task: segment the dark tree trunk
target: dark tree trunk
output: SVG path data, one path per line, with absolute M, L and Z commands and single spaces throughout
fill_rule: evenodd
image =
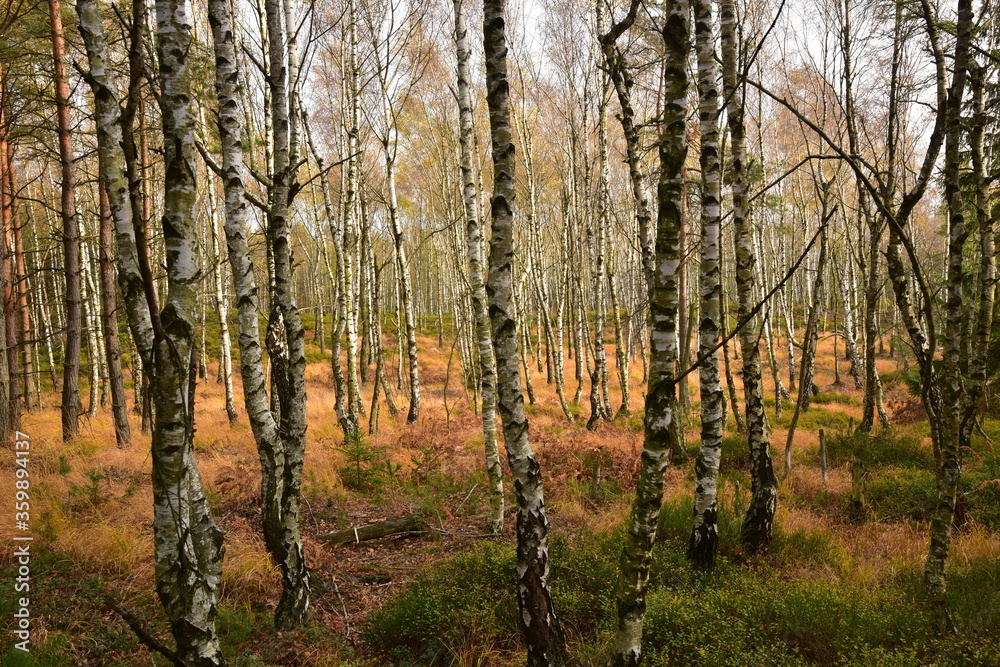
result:
M 62 180 L 61 210 L 64 258 L 66 324 L 65 329 L 65 348 L 63 360 L 62 431 L 64 440 L 72 439 L 78 432 L 81 403 L 79 388 L 79 377 L 82 331 L 82 318 L 80 249 L 80 234 L 75 202 L 75 172 L 73 151 L 71 141 L 70 95 L 65 60 L 65 46 L 59 0 L 49 0 L 48 6 L 53 48 L 54 80 L 57 110 L 57 128 Z

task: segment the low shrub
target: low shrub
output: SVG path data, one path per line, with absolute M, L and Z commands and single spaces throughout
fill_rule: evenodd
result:
M 866 497 L 880 518 L 907 518 L 922 520 L 926 518 L 935 497 L 935 475 L 931 470 L 909 469 L 884 469 L 870 473 L 866 480 Z
M 858 433 L 835 433 L 827 437 L 827 455 L 829 464 L 834 466 L 848 463 L 856 456 L 868 468 L 891 466 L 897 467 L 918 468 L 928 470 L 933 466 L 933 454 L 930 448 L 923 445 L 920 438 L 913 435 L 891 430 L 884 429 L 870 434 Z
M 777 528 L 771 558 L 740 566 L 725 555 L 722 545 L 738 539 L 732 528 L 740 523 L 732 510 L 720 516 L 720 556 L 716 570 L 707 573 L 693 571 L 682 553 L 690 526 L 690 500 L 680 498 L 664 504 L 651 570 L 643 639 L 644 664 L 718 666 L 770 665 L 967 666 L 993 664 L 1000 648 L 1000 562 L 976 560 L 949 573 L 949 601 L 956 632 L 942 635 L 933 633 L 932 611 L 920 602 L 920 566 L 871 584 L 782 577 L 775 563 L 839 559 L 838 549 L 824 532 L 798 531 L 786 534 Z M 365 633 L 369 642 L 400 665 L 456 665 L 456 650 L 460 650 L 463 664 L 505 664 L 524 661 L 516 614 L 514 546 L 484 542 L 476 550 L 427 568 L 411 584 L 370 615 Z M 584 531 L 552 540 L 551 561 L 553 601 L 566 632 L 572 665 L 609 665 L 609 650 L 616 625 L 615 595 L 623 529 L 601 532 Z
M 426 664 L 435 664 L 446 657 L 449 645 L 467 642 L 470 637 L 488 638 L 505 637 L 507 649 L 516 649 L 518 640 L 515 564 L 515 552 L 512 545 L 486 542 L 472 552 L 459 555 L 441 564 L 426 569 L 402 592 L 369 616 L 365 632 L 367 640 L 378 648 L 387 649 L 398 647 L 407 649 Z

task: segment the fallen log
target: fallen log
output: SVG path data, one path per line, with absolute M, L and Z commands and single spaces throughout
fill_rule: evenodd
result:
M 316 539 L 332 546 L 344 544 L 350 542 L 358 542 L 376 539 L 399 534 L 424 533 L 428 531 L 429 527 L 421 514 L 413 514 L 397 519 L 391 519 L 360 527 L 354 527 L 322 535 Z

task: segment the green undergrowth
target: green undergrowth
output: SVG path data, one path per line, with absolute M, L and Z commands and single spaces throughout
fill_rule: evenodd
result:
M 828 392 L 820 392 L 812 397 L 812 403 L 819 404 L 836 404 L 852 406 L 857 406 L 861 405 L 861 399 L 856 396 L 839 392 L 830 391 Z
M 820 428 L 831 429 L 841 429 L 846 430 L 852 418 L 843 411 L 836 409 L 828 409 L 814 404 L 806 411 L 800 411 L 796 429 L 804 431 L 816 431 Z M 775 417 L 773 410 L 769 410 L 767 415 L 773 427 L 789 428 L 794 414 L 794 406 L 784 408 L 780 420 Z
M 892 467 L 897 468 L 915 468 L 932 471 L 934 462 L 932 448 L 923 444 L 920 437 L 903 431 L 880 429 L 867 434 L 861 433 L 839 433 L 827 434 L 827 456 L 829 465 L 836 466 L 845 464 L 857 457 L 868 469 Z
M 771 556 L 747 562 L 737 549 L 739 500 L 725 506 L 720 519 L 720 555 L 717 570 L 708 574 L 693 572 L 682 553 L 690 526 L 691 502 L 687 500 L 665 503 L 659 524 L 664 545 L 654 555 L 645 627 L 645 665 L 990 665 L 1000 650 L 1000 561 L 978 561 L 949 571 L 949 602 L 957 632 L 944 636 L 935 633 L 930 610 L 920 601 L 920 571 L 902 571 L 889 580 L 866 584 L 805 578 L 791 580 L 781 574 L 786 564 L 810 562 L 823 566 L 847 567 L 849 559 L 823 530 L 786 533 L 777 527 Z M 423 570 L 409 586 L 371 614 L 364 632 L 367 639 L 396 665 L 515 664 L 522 661 L 516 614 L 515 548 L 509 544 L 486 541 L 473 550 Z M 619 528 L 602 532 L 583 529 L 571 535 L 554 537 L 551 547 L 551 581 L 555 607 L 565 629 L 574 665 L 607 665 L 616 620 L 614 596 L 623 534 Z
M 923 442 L 919 428 L 897 430 L 881 429 L 868 434 L 854 433 L 835 433 L 827 438 L 828 464 L 832 467 L 847 465 L 857 457 L 865 467 L 865 496 L 875 517 L 881 520 L 926 520 L 936 498 L 933 450 Z M 959 519 L 977 522 L 993 530 L 1000 530 L 1000 454 L 981 438 L 973 438 L 973 448 L 963 452 L 963 468 L 959 486 L 960 507 L 963 514 Z M 989 419 L 985 427 L 988 436 L 998 425 Z M 817 450 L 809 464 L 819 466 Z
M 886 388 L 905 387 L 911 395 L 920 396 L 920 375 L 918 366 L 914 365 L 907 368 L 903 368 L 879 374 L 882 385 Z

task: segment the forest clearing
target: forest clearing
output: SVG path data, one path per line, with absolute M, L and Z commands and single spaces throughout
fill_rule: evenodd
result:
M 13 515 L 0 523 L 0 622 L 3 665 L 175 665 L 179 667 L 350 665 L 732 665 L 1000 665 L 1000 317 L 996 252 L 1000 237 L 1000 26 L 992 0 L 481 0 L 10 0 L 0 3 L 0 356 L 0 502 Z

